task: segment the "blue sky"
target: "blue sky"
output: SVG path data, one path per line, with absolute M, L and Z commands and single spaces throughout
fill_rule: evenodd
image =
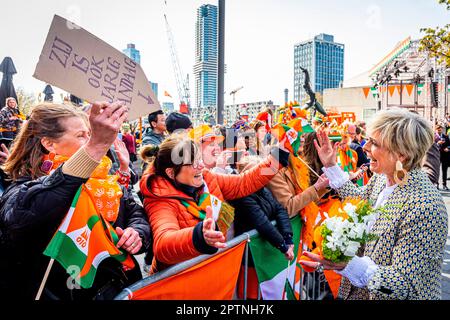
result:
M 420 37 L 420 28 L 440 26 L 450 22 L 450 12 L 433 0 L 378 0 L 368 1 L 346 0 L 339 1 L 333 0 L 226 0 L 226 44 L 225 61 L 227 65 L 227 73 L 225 79 L 225 103 L 233 102 L 229 92 L 237 87 L 244 86 L 236 95 L 236 103 L 271 100 L 279 104 L 284 101 L 283 89 L 288 88 L 292 99 L 293 75 L 293 44 L 309 39 L 320 32 L 334 35 L 335 41 L 345 44 L 345 64 L 344 79 L 349 79 L 369 69 L 380 60 L 400 41 L 411 35 L 413 39 Z M 190 73 L 190 94 L 194 93 L 193 69 L 196 8 L 205 3 L 217 4 L 217 1 L 184 0 L 167 0 L 167 8 L 162 0 L 50 0 L 34 1 L 17 0 L 2 2 L 2 16 L 0 20 L 0 58 L 11 55 L 19 72 L 14 79 L 15 86 L 36 93 L 43 90 L 45 84 L 31 77 L 33 72 L 54 14 L 58 14 L 78 24 L 118 49 L 124 49 L 127 43 L 133 42 L 141 52 L 141 64 L 149 80 L 159 83 L 159 95 L 161 100 L 178 102 L 176 86 L 168 46 L 163 15 L 166 11 L 174 35 L 181 66 L 185 73 Z M 165 98 L 161 95 L 166 89 L 175 99 Z

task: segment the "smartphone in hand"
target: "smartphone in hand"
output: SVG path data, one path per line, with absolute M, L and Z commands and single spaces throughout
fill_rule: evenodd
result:
M 360 166 L 360 168 L 361 170 L 366 171 L 369 169 L 369 164 L 365 164 L 367 163 L 363 164 Z

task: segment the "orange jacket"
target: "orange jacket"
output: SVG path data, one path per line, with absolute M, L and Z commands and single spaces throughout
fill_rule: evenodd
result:
M 151 273 L 163 270 L 171 265 L 193 258 L 201 254 L 195 247 L 193 241 L 194 227 L 202 221 L 189 213 L 180 200 L 184 199 L 193 201 L 193 199 L 177 189 L 167 179 L 155 175 L 151 170 L 141 178 L 140 189 L 144 197 L 144 205 L 152 229 L 154 240 L 153 248 L 154 254 Z M 231 175 L 215 174 L 206 169 L 203 172 L 203 178 L 208 187 L 210 193 L 223 201 L 241 198 L 255 192 L 265 186 L 277 172 L 281 165 L 274 158 L 270 157 L 254 168 L 240 175 Z

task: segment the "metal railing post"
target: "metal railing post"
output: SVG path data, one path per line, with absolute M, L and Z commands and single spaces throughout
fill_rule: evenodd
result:
M 302 300 L 303 296 L 303 292 L 304 284 L 303 286 L 304 276 L 304 271 L 302 268 L 300 271 L 299 289 L 298 292 L 299 290 L 299 300 Z
M 312 293 L 312 300 L 315 300 L 315 294 L 316 280 L 316 276 L 317 272 L 315 270 L 312 274 L 312 284 L 313 288 Z
M 244 261 L 244 300 L 247 300 L 247 292 L 248 270 L 248 241 L 245 246 Z

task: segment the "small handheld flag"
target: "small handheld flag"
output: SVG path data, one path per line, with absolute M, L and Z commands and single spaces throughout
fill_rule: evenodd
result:
M 287 136 L 285 147 L 295 156 L 297 156 L 300 145 L 300 138 L 303 133 L 315 132 L 314 130 L 306 120 L 302 118 L 297 118 L 292 120 L 287 124 L 280 123 L 276 125 L 272 128 L 272 134 L 278 141 L 282 141 Z
M 135 267 L 134 263 L 129 254 L 120 250 L 115 245 L 120 240 L 113 228 L 102 216 L 98 214 L 88 193 L 83 190 L 84 186 L 81 186 L 77 192 L 69 210 L 62 223 L 45 250 L 44 254 L 58 261 L 66 270 L 71 269 L 75 266 L 80 272 L 74 277 L 76 282 L 83 288 L 90 288 L 94 281 L 98 265 L 106 258 L 112 257 L 121 262 L 125 266 L 131 269 Z

